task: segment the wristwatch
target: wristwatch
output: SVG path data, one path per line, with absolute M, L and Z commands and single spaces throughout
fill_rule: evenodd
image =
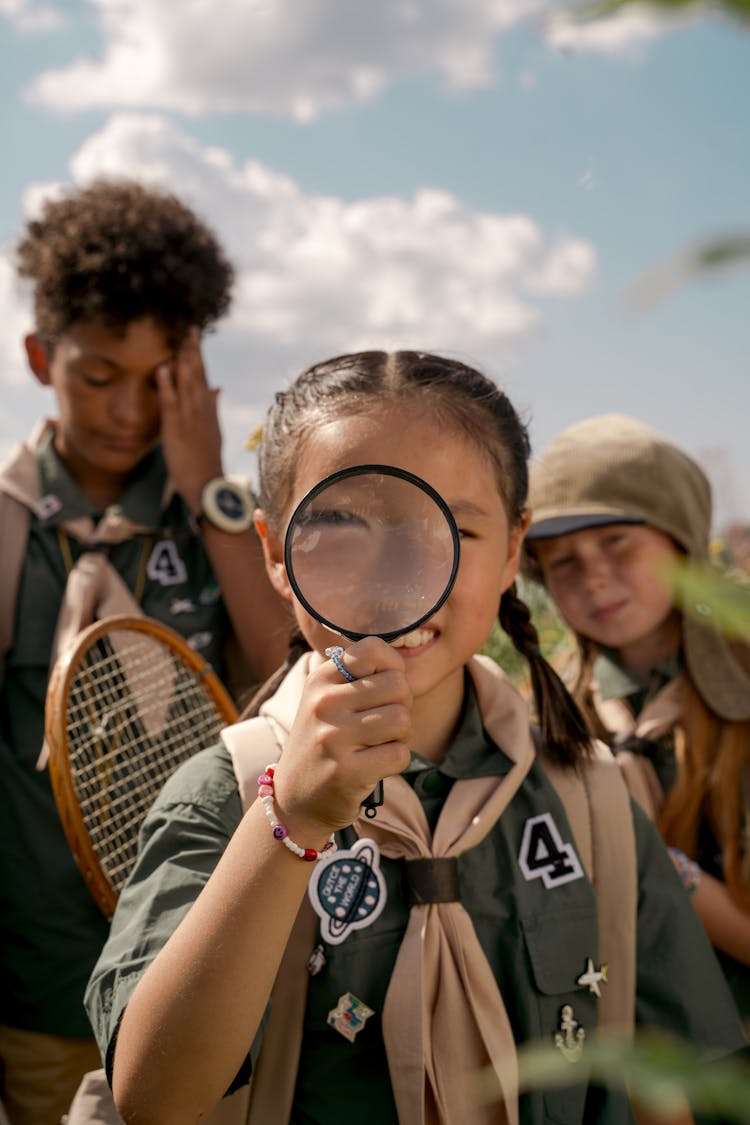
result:
M 252 526 L 255 501 L 246 484 L 226 477 L 219 477 L 211 480 L 203 487 L 201 498 L 201 513 L 196 517 L 199 527 L 204 519 L 220 530 L 231 533 L 239 533 L 247 530 Z

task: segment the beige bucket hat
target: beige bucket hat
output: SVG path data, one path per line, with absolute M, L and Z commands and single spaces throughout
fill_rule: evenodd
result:
M 531 469 L 529 497 L 532 519 L 527 536 L 528 552 L 533 560 L 533 544 L 536 539 L 552 538 L 597 526 L 622 522 L 647 524 L 670 535 L 692 560 L 707 561 L 712 512 L 710 484 L 702 470 L 691 458 L 655 430 L 633 418 L 618 413 L 592 417 L 567 428 L 546 447 Z M 750 719 L 750 673 L 737 658 L 737 651 L 712 624 L 710 606 L 697 602 L 693 607 L 683 606 L 683 648 L 687 670 L 706 704 L 724 720 L 739 721 Z

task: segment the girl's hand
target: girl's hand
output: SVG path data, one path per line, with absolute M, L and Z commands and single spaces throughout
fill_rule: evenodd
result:
M 408 764 L 412 698 L 400 653 L 378 637 L 369 637 L 348 646 L 343 659 L 348 670 L 357 677 L 356 682 L 346 682 L 330 659 L 310 673 L 285 750 L 275 770 L 274 786 L 279 818 L 288 826 L 294 839 L 312 841 L 308 846 L 319 846 L 330 833 L 353 823 L 363 800 L 383 777 L 401 772 Z
M 199 330 L 194 326 L 177 352 L 173 364 L 163 364 L 157 371 L 161 413 L 161 438 L 168 471 L 173 484 L 195 515 L 200 511 L 202 489 L 208 481 L 222 474 L 221 446 L 222 442 L 218 416 L 218 390 L 209 387 L 201 353 Z

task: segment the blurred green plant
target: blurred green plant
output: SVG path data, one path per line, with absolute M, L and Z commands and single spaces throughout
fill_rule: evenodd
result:
M 645 1029 L 637 1032 L 632 1040 L 604 1032 L 594 1041 L 587 1041 L 581 1058 L 573 1065 L 552 1045 L 536 1043 L 521 1047 L 518 1052 L 518 1082 L 520 1092 L 570 1085 L 571 1080 L 616 1088 L 626 1087 L 632 1099 L 644 1109 L 656 1116 L 670 1117 L 679 1112 L 686 1098 L 694 1112 L 714 1115 L 724 1121 L 747 1123 L 750 1118 L 750 1064 L 737 1058 L 717 1059 L 709 1063 L 691 1046 L 663 1033 Z M 496 1075 L 485 1071 L 480 1077 L 478 1095 L 485 1105 L 498 1101 L 500 1090 Z
M 635 312 L 644 312 L 669 296 L 688 278 L 699 275 L 705 276 L 726 272 L 735 267 L 743 266 L 750 261 L 750 232 L 739 232 L 735 234 L 724 234 L 704 239 L 682 249 L 658 263 L 646 271 L 629 286 L 625 295 L 627 305 Z
M 614 15 L 627 8 L 638 7 L 649 7 L 664 13 L 678 15 L 690 11 L 695 11 L 709 15 L 720 14 L 743 23 L 750 22 L 750 0 L 586 0 L 573 6 L 570 15 L 575 22 L 588 22 Z
M 750 586 L 736 581 L 719 571 L 712 564 L 680 559 L 675 561 L 663 572 L 663 578 L 672 594 L 675 603 L 682 612 L 712 625 L 731 640 L 750 642 Z

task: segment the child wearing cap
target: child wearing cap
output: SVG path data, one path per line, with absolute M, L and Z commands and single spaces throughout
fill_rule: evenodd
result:
M 707 561 L 712 510 L 710 486 L 698 464 L 660 434 L 634 418 L 613 414 L 589 418 L 564 430 L 548 445 L 532 470 L 529 501 L 533 517 L 525 544 L 526 572 L 544 583 L 578 642 L 580 656 L 574 693 L 598 736 L 612 744 L 632 793 L 656 822 L 719 957 L 743 1019 L 750 1020 L 750 647 L 729 642 L 711 622 L 710 607 L 697 605 L 695 614 L 678 609 L 664 580 L 664 570 L 679 557 Z

